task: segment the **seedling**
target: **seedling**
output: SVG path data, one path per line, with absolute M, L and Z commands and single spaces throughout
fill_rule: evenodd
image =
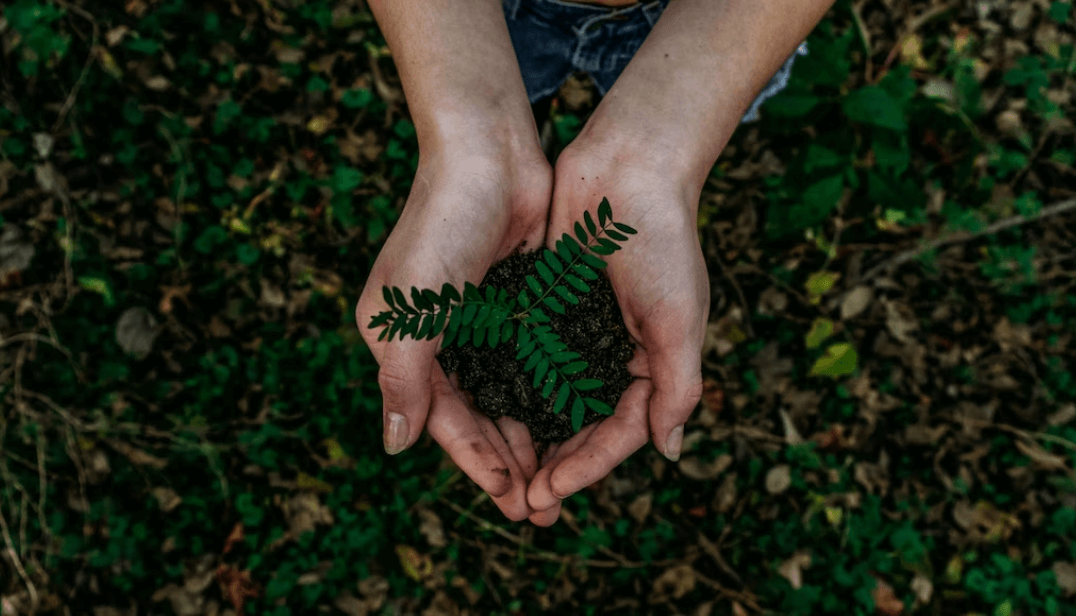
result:
M 603 386 L 604 382 L 581 374 L 589 367 L 577 352 L 570 350 L 551 327 L 543 306 L 558 314 L 565 314 L 565 308 L 560 300 L 576 306 L 580 301 L 576 294 L 592 291 L 586 280 L 598 280 L 596 269 L 605 269 L 607 263 L 587 250 L 606 257 L 621 248 L 616 242 L 623 242 L 638 231 L 627 225 L 613 221 L 610 203 L 604 198 L 597 209 L 597 225 L 589 211 L 584 211 L 583 224 L 576 220 L 574 226 L 575 238 L 566 233 L 556 243 L 556 252 L 545 248 L 535 264 L 537 275 L 526 275 L 526 283 L 533 295 L 522 289 L 516 298 L 509 298 L 506 290 L 486 287 L 484 297 L 475 285 L 466 281 L 462 295 L 452 284 L 444 283 L 440 294 L 428 289 L 410 288 L 411 305 L 400 288 L 383 286 L 384 299 L 391 309 L 373 317 L 368 328 L 385 327 L 377 340 L 409 336 L 417 340 L 432 340 L 444 331 L 441 347 L 486 344 L 491 348 L 514 339 L 517 352 L 516 361 L 526 360 L 523 372 L 533 372 L 533 385 L 547 400 L 559 383 L 553 411 L 559 413 L 570 404 L 572 431 L 579 432 L 586 408 L 610 416 L 614 411 L 608 404 L 583 394 Z

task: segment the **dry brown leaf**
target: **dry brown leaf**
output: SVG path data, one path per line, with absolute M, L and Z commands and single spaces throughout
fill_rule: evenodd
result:
M 172 488 L 164 487 L 155 487 L 152 491 L 153 496 L 157 499 L 160 509 L 166 513 L 174 509 L 184 500 Z
M 425 537 L 430 546 L 436 548 L 444 548 L 447 544 L 441 520 L 433 511 L 424 508 L 419 510 L 419 516 L 421 520 L 419 530 Z
M 216 577 L 221 587 L 221 591 L 238 613 L 242 613 L 246 598 L 257 598 L 260 592 L 259 586 L 251 580 L 250 570 L 240 571 L 230 564 L 221 564 L 216 571 Z
M 810 567 L 811 563 L 811 553 L 804 551 L 798 551 L 783 562 L 778 568 L 778 573 L 788 581 L 792 588 L 797 590 L 801 588 L 802 584 L 802 571 Z
M 933 590 L 933 584 L 930 579 L 920 573 L 916 573 L 910 584 L 911 590 L 915 593 L 917 601 L 919 605 L 929 605 L 931 601 Z
M 117 342 L 124 351 L 133 355 L 140 360 L 145 358 L 151 353 L 154 341 L 161 331 L 155 318 L 146 308 L 137 307 L 131 307 L 124 311 L 117 322 L 115 336 Z
M 897 302 L 883 299 L 883 301 L 886 311 L 886 326 L 890 333 L 900 342 L 907 343 L 911 341 L 909 334 L 919 329 L 919 324 L 914 313 L 908 306 Z
M 1055 562 L 1051 568 L 1055 574 L 1057 582 L 1064 596 L 1068 597 L 1076 595 L 1076 563 L 1068 562 Z
M 678 463 L 678 468 L 682 474 L 692 479 L 700 481 L 714 479 L 727 469 L 731 465 L 733 460 L 731 455 L 726 453 L 720 455 L 708 462 L 702 460 L 696 455 L 692 455 L 682 458 Z
M 680 599 L 694 589 L 697 583 L 697 577 L 691 565 L 684 564 L 667 569 L 654 582 L 650 599 L 652 604 L 664 602 L 669 598 Z
M 1031 459 L 1034 464 L 1040 468 L 1046 470 L 1054 470 L 1066 468 L 1066 459 L 1061 456 L 1047 452 L 1041 445 L 1036 442 L 1023 439 L 1017 439 L 1015 443 L 1017 449 L 1024 455 Z
M 868 286 L 858 286 L 852 290 L 843 298 L 840 308 L 841 320 L 847 320 L 861 314 L 870 304 L 873 298 L 873 292 Z
M 1064 405 L 1057 411 L 1048 416 L 1046 420 L 1049 425 L 1054 427 L 1064 425 L 1076 418 L 1076 404 L 1072 403 Z
M 791 475 L 790 466 L 786 464 L 782 464 L 776 466 L 768 471 L 765 480 L 765 487 L 770 494 L 778 494 L 783 492 L 789 488 L 791 484 Z
M 652 506 L 653 496 L 652 492 L 646 492 L 635 499 L 628 508 L 628 513 L 640 524 L 644 522 L 650 513 Z
M 292 496 L 283 504 L 282 508 L 289 525 L 290 532 L 293 538 L 298 538 L 305 532 L 314 530 L 317 525 L 331 525 L 334 521 L 330 509 L 321 503 L 317 494 L 312 492 L 303 492 Z
M 893 588 L 886 582 L 876 576 L 875 577 L 876 584 L 871 593 L 875 603 L 876 613 L 882 616 L 900 616 L 904 610 L 904 604 L 896 595 Z

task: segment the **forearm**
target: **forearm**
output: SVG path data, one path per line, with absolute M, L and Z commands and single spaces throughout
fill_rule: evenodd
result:
M 506 25 L 500 0 L 369 0 L 369 5 L 389 46 L 399 73 L 420 146 L 440 144 L 474 136 L 495 135 L 521 147 L 528 147 L 538 139 L 525 88 Z
M 662 15 L 649 36 L 594 113 L 580 137 L 594 132 L 624 140 L 627 147 L 634 143 L 656 148 L 664 161 L 700 187 L 755 96 L 823 16 L 834 0 L 673 0 Z

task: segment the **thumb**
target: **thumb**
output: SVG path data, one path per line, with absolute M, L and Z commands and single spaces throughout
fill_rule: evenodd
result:
M 419 437 L 425 425 L 431 402 L 431 388 L 430 384 L 432 365 L 436 351 L 436 343 L 403 339 L 386 346 L 378 374 L 378 380 L 383 400 L 383 434 L 385 450 L 389 455 L 394 455 L 411 446 Z
M 701 399 L 703 384 L 701 369 L 701 345 L 684 338 L 676 344 L 663 344 L 650 353 L 650 368 L 654 390 L 650 400 L 649 411 L 650 430 L 655 447 L 670 460 L 676 462 L 680 457 L 684 426 Z

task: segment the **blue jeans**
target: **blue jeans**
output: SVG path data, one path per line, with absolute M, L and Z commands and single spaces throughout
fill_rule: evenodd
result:
M 604 96 L 639 48 L 670 0 L 648 0 L 625 7 L 609 7 L 554 0 L 502 0 L 509 31 L 531 104 L 552 96 L 572 73 L 579 71 L 588 73 L 595 83 L 600 95 Z M 761 91 L 743 117 L 743 123 L 757 119 L 759 105 L 786 87 L 796 57 L 807 53 L 805 42 L 784 64 Z

